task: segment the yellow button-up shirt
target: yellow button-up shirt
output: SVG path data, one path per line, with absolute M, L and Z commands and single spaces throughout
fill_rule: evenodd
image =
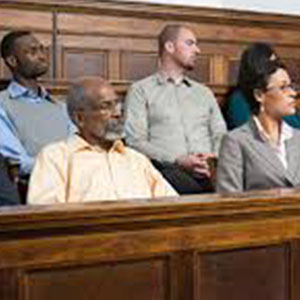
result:
M 76 134 L 67 140 L 48 145 L 39 153 L 31 176 L 28 197 L 28 203 L 33 204 L 52 204 L 57 203 L 80 202 L 114 200 L 140 198 L 148 198 L 164 196 L 175 196 L 178 194 L 174 190 L 164 179 L 160 173 L 156 170 L 145 156 L 127 147 L 120 141 L 116 141 L 108 152 L 103 149 L 89 144 L 83 139 Z

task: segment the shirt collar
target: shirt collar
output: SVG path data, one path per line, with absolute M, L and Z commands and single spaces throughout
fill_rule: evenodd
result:
M 95 146 L 90 144 L 76 133 L 69 138 L 67 142 L 73 152 L 79 152 L 83 150 L 90 150 L 100 152 L 107 152 L 107 151 L 102 148 L 99 146 Z M 125 147 L 124 143 L 120 140 L 116 140 L 111 147 L 108 152 L 117 152 L 121 154 L 125 152 Z
M 51 99 L 49 94 L 43 86 L 39 86 L 40 91 L 40 95 L 38 95 L 27 87 L 23 86 L 16 81 L 14 80 L 12 80 L 7 89 L 11 98 L 18 98 L 22 96 L 26 97 L 35 98 L 40 98 L 48 100 L 52 100 Z
M 293 128 L 283 121 L 282 121 L 281 125 L 281 129 L 279 142 L 280 144 L 293 137 Z M 271 141 L 269 136 L 263 127 L 261 123 L 257 117 L 255 116 L 253 116 L 253 120 L 256 127 L 259 135 L 262 140 L 270 143 Z
M 160 71 L 156 73 L 156 79 L 158 83 L 162 85 L 167 83 L 170 82 L 174 82 L 174 80 L 165 73 L 161 71 Z M 192 81 L 185 75 L 184 75 L 180 83 L 180 84 L 183 83 L 187 86 L 189 87 L 192 86 Z

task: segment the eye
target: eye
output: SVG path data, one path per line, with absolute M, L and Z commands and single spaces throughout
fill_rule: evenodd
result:
M 285 84 L 279 87 L 279 88 L 281 91 L 285 91 L 289 90 L 294 89 L 294 84 L 292 83 L 288 84 Z
M 188 46 L 192 46 L 196 44 L 196 41 L 190 39 L 186 41 L 186 43 Z

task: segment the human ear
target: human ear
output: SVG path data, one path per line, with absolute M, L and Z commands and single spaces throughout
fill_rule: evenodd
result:
M 75 124 L 79 127 L 77 128 L 82 128 L 84 124 L 84 118 L 82 114 L 82 111 L 78 111 L 74 113 L 73 117 Z
M 166 52 L 170 53 L 174 53 L 175 47 L 174 48 L 174 43 L 171 41 L 167 41 L 165 44 L 165 48 Z
M 5 59 L 5 61 L 9 67 L 15 69 L 17 65 L 17 61 L 15 57 L 16 56 L 11 55 L 9 56 Z
M 264 101 L 264 93 L 263 91 L 259 89 L 255 89 L 254 92 L 254 96 L 257 102 L 259 102 L 261 105 Z

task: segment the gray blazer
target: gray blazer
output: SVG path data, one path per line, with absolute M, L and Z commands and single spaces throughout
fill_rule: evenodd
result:
M 288 168 L 286 169 L 269 144 L 263 141 L 258 134 L 255 124 L 251 120 L 244 125 L 228 133 L 223 139 L 220 151 L 218 164 L 217 177 L 217 192 L 226 192 L 243 191 L 257 189 L 264 189 L 288 187 L 300 187 L 300 130 L 293 129 L 293 137 L 285 141 L 286 149 Z

